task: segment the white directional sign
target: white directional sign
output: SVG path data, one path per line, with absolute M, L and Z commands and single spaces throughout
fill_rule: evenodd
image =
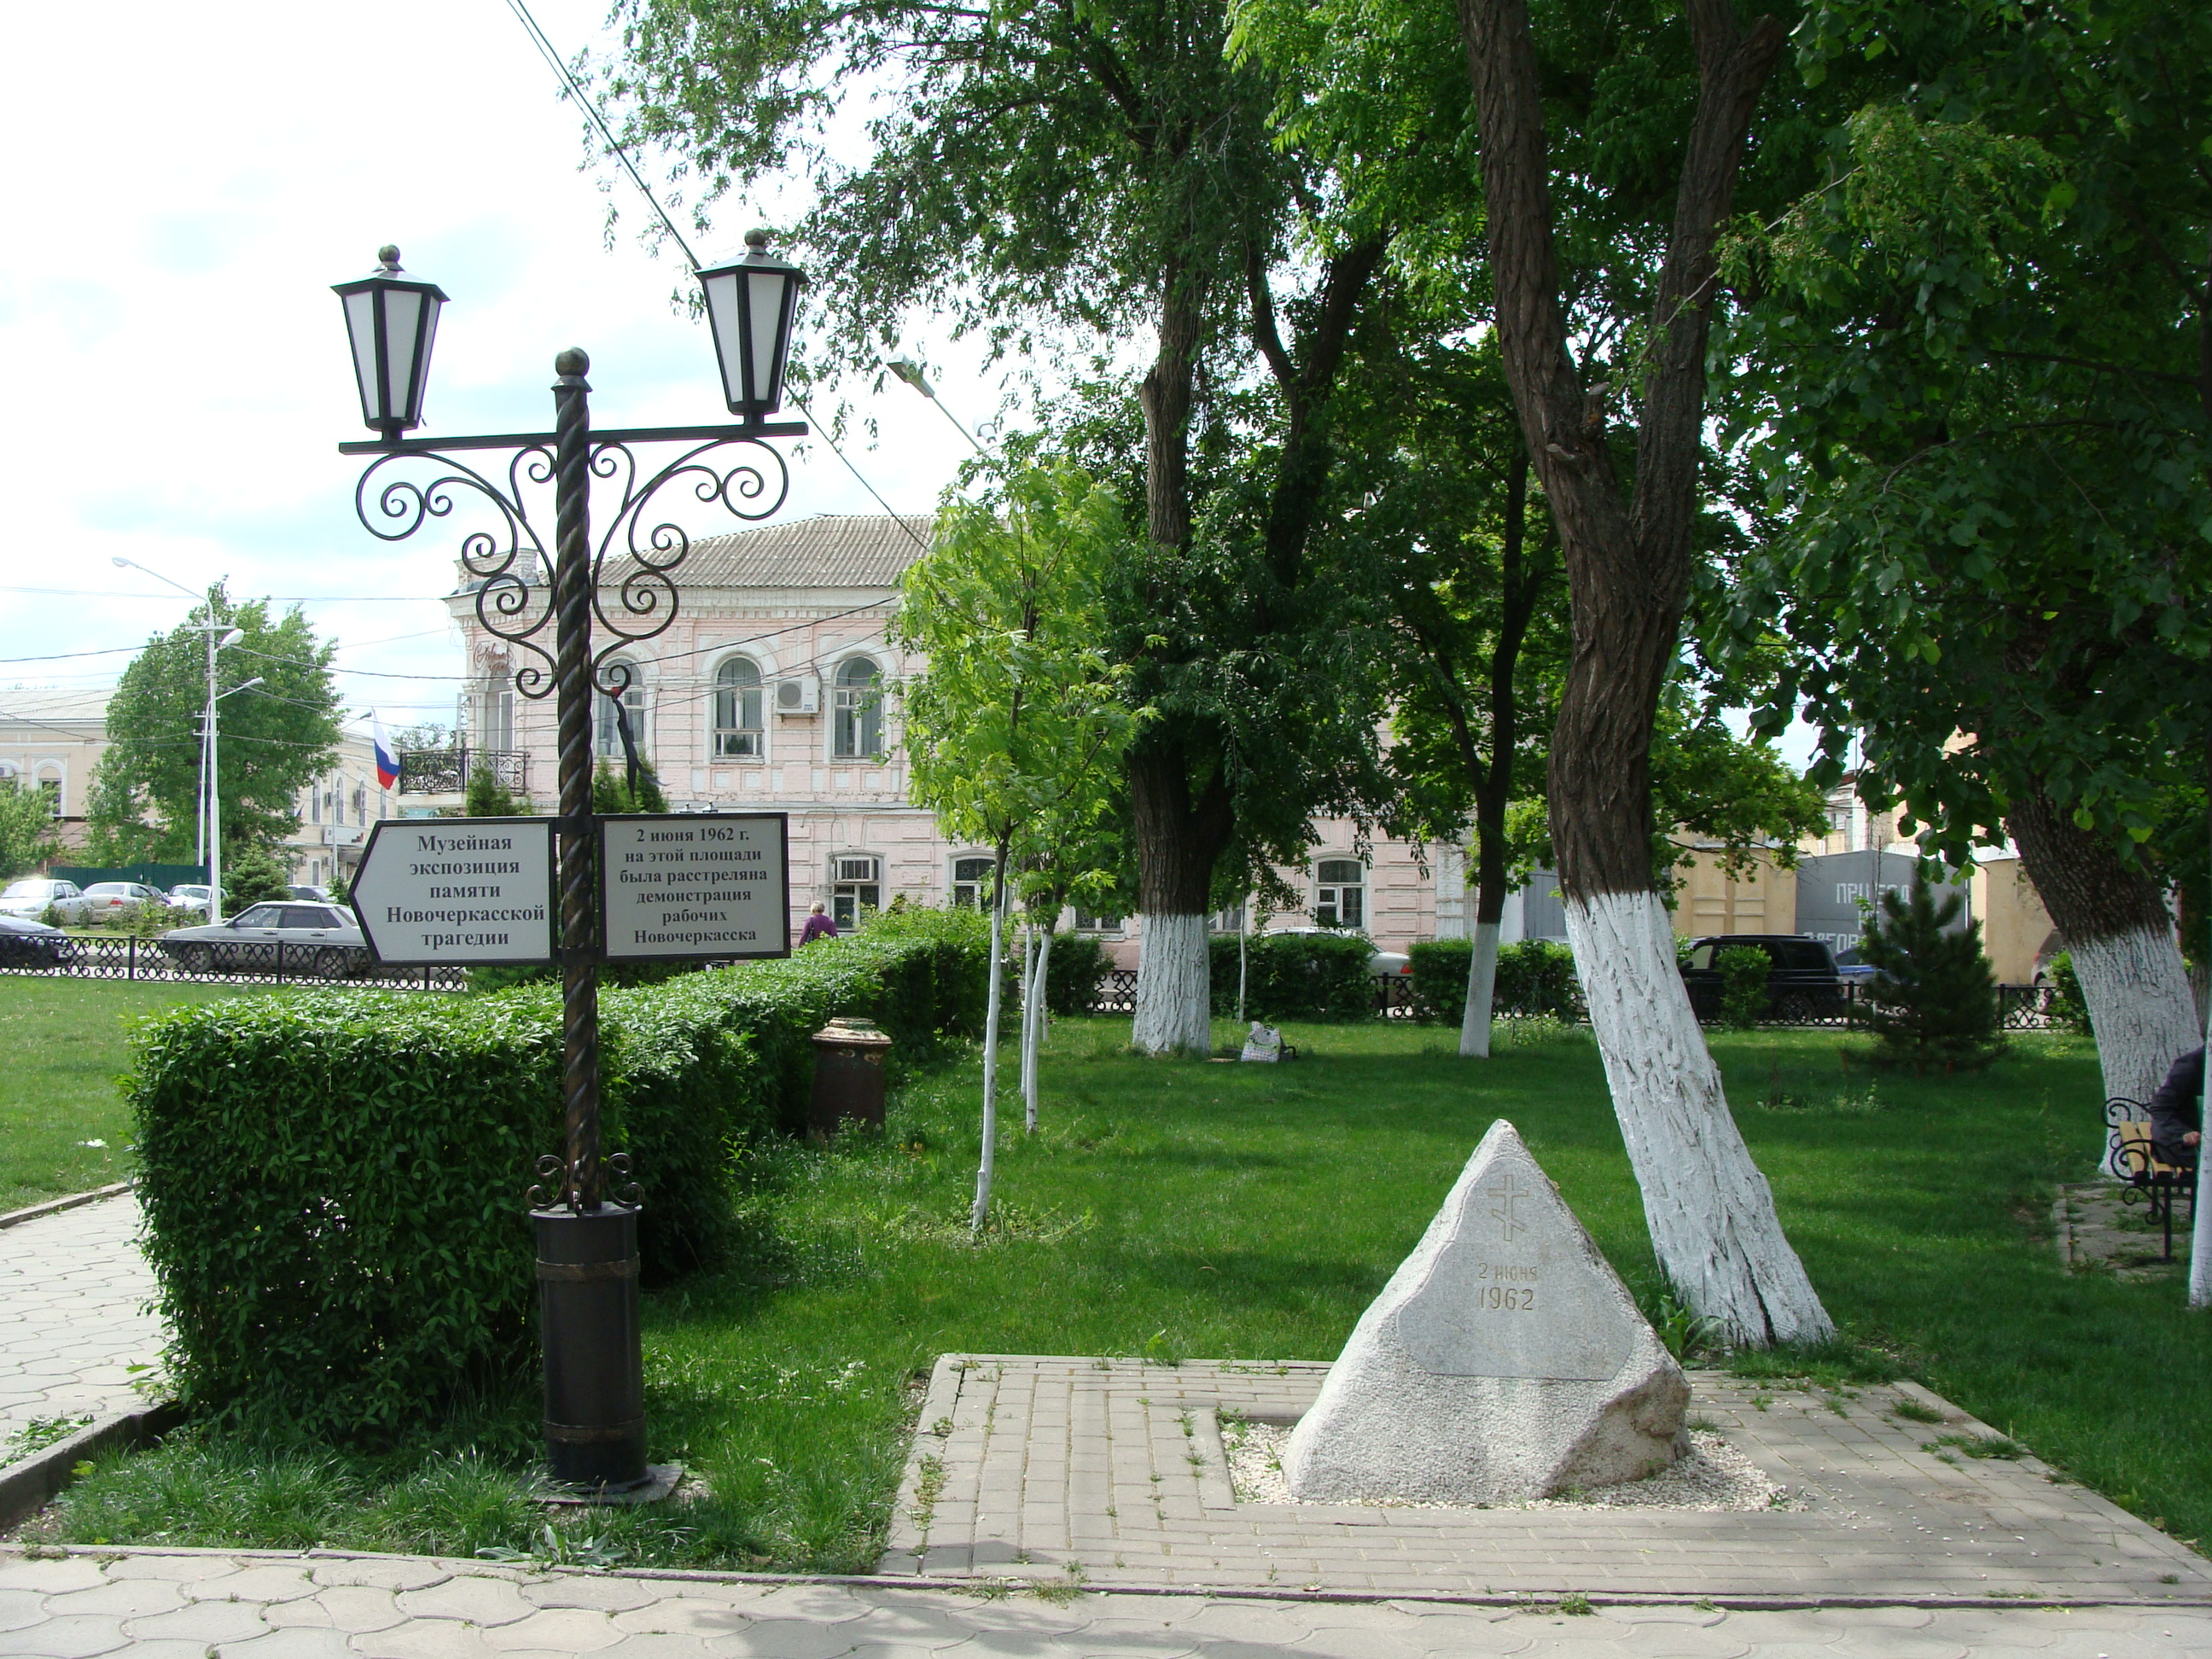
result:
M 780 813 L 752 814 L 605 815 L 599 817 L 604 953 L 608 959 L 735 958 L 787 956 L 790 953 L 787 816 Z
M 373 954 L 380 963 L 409 965 L 544 963 L 554 959 L 554 822 L 535 818 L 386 819 L 374 825 L 350 890 L 351 902 Z

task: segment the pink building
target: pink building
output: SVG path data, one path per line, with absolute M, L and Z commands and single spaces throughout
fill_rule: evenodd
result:
M 988 884 L 989 849 L 945 839 L 929 811 L 908 803 L 894 688 L 923 666 L 886 639 L 901 573 L 921 549 L 928 520 L 823 515 L 696 541 L 677 574 L 682 595 L 678 618 L 666 632 L 623 654 L 637 678 L 624 700 L 637 744 L 676 811 L 774 810 L 789 813 L 793 927 L 814 901 L 830 904 L 841 927 L 902 892 L 921 902 L 975 902 Z M 1316 821 L 1316 846 L 1305 869 L 1283 872 L 1308 903 L 1304 913 L 1271 917 L 1270 927 L 1311 926 L 1316 919 L 1361 928 L 1385 950 L 1465 931 L 1458 849 L 1431 845 L 1423 863 L 1407 843 L 1377 840 L 1363 856 L 1346 823 Z M 553 701 L 520 698 L 512 685 L 525 655 L 483 629 L 465 590 L 448 600 L 464 637 L 469 680 L 461 720 L 471 765 L 492 765 L 545 812 L 556 805 Z M 459 769 L 417 770 L 411 758 L 400 807 L 417 813 L 461 804 Z M 1113 941 L 1115 957 L 1134 965 L 1136 919 L 1073 916 L 1069 920 Z M 623 755 L 611 700 L 600 699 L 594 751 L 619 769 Z

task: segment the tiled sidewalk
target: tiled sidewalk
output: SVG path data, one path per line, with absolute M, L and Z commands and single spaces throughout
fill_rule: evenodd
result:
M 149 1402 L 134 1387 L 131 1364 L 154 1364 L 164 1341 L 161 1325 L 145 1308 L 155 1285 L 136 1243 L 140 1210 L 131 1195 L 125 1194 L 0 1229 L 0 1439 L 34 1419 L 95 1417 L 141 1408 Z
M 1480 1510 L 1238 1503 L 1227 1480 L 1216 1413 L 1294 1422 L 1318 1391 L 1325 1364 L 1151 1366 L 1134 1360 L 948 1355 L 934 1370 L 880 1571 L 930 1577 L 1079 1574 L 1091 1583 L 1313 1590 L 1376 1595 L 1557 1596 L 1574 1593 L 1779 1601 L 2212 1602 L 2212 1563 L 2032 1458 L 1968 1457 L 1943 1438 L 1990 1439 L 1995 1432 L 1911 1383 L 1844 1393 L 1766 1391 L 1715 1372 L 1692 1374 L 1692 1420 L 1704 1419 L 1808 1506 L 1797 1511 Z M 1944 1420 L 1917 1423 L 1893 1414 L 1905 1401 Z
M 2212 1655 L 2212 1619 L 2201 1610 L 1899 1607 L 1736 1612 L 1690 1607 L 1494 1607 L 1110 1594 L 981 1595 L 838 1583 L 781 1584 L 682 1575 L 581 1574 L 409 1558 L 104 1551 L 30 1559 L 0 1553 L 0 1656 L 98 1659 L 529 1659 L 529 1656 L 604 1656 L 605 1659 L 2171 1659 Z

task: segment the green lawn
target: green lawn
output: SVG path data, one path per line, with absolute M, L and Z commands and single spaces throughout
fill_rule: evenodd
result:
M 704 1482 L 690 1504 L 579 1520 L 559 1547 L 603 1559 L 854 1571 L 872 1561 L 902 1457 L 917 1376 L 947 1350 L 1326 1359 L 1415 1240 L 1488 1122 L 1509 1115 L 1619 1268 L 1652 1297 L 1650 1248 L 1593 1045 L 1579 1032 L 1513 1041 L 1490 1063 L 1458 1060 L 1444 1030 L 1374 1026 L 1293 1029 L 1308 1057 L 1278 1067 L 1139 1061 L 1126 1055 L 1127 1021 L 1065 1021 L 1049 1053 L 1042 1131 L 1024 1139 L 1015 1115 L 999 1160 L 1002 1231 L 975 1248 L 963 1225 L 977 1149 L 972 1059 L 908 1086 L 883 1141 L 775 1152 L 754 1169 L 759 1247 L 744 1265 L 648 1297 L 647 1366 L 654 1458 L 684 1461 Z M 2185 1427 L 2200 1415 L 2212 1322 L 2184 1316 L 2179 1287 L 2063 1273 L 2047 1236 L 2051 1184 L 2093 1172 L 2100 1091 L 2087 1045 L 2039 1038 L 1981 1077 L 1911 1080 L 1844 1066 L 1835 1033 L 1717 1035 L 1735 1109 L 1815 1282 L 1867 1363 L 1903 1369 L 2131 1508 L 2193 1538 L 2212 1528 L 2212 1447 Z M 535 1401 L 520 1388 L 510 1398 L 476 1403 L 414 1444 L 374 1455 L 189 1434 L 156 1453 L 104 1465 L 45 1526 L 71 1540 L 542 1551 L 543 1514 L 523 1502 L 515 1474 L 530 1459 Z
M 52 977 L 0 975 L 0 1213 L 125 1179 L 135 1170 L 131 1126 L 116 1081 L 131 1068 L 128 1031 L 139 1019 L 178 1004 L 239 993 L 220 985 L 151 984 Z

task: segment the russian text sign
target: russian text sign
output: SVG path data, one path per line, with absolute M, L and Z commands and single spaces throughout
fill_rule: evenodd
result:
M 608 959 L 726 959 L 788 956 L 790 951 L 787 815 L 777 813 L 746 814 L 605 815 L 599 817 L 604 956 Z
M 554 820 L 532 818 L 386 819 L 374 826 L 350 890 L 351 903 L 377 962 L 398 965 L 534 963 L 554 960 Z

